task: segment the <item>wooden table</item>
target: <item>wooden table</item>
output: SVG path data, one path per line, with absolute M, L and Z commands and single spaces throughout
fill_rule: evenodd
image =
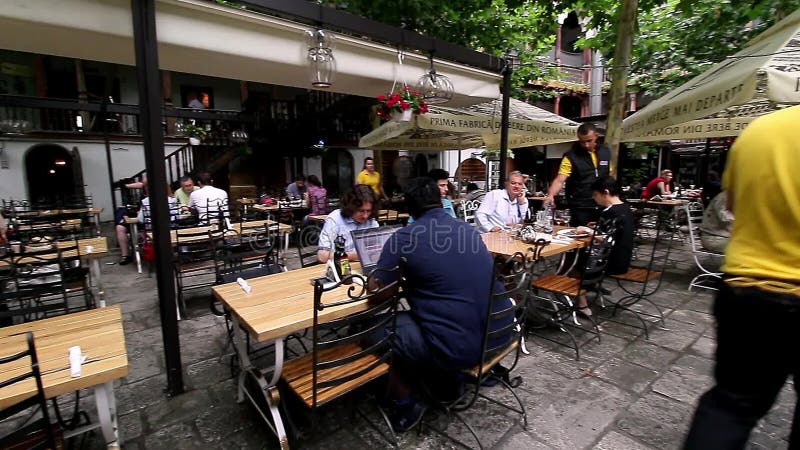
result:
M 411 216 L 407 213 L 401 213 L 396 210 L 386 209 L 381 209 L 378 213 L 376 220 L 380 221 L 389 222 L 393 222 L 405 220 L 407 221 Z
M 508 232 L 501 231 L 499 232 L 490 232 L 481 234 L 484 243 L 489 251 L 494 255 L 511 256 L 518 252 L 525 254 L 533 245 L 524 242 L 511 236 Z M 559 255 L 569 251 L 585 247 L 588 243 L 588 238 L 586 239 L 573 239 L 570 243 L 552 241 L 542 249 L 541 256 L 545 257 Z
M 101 258 L 105 257 L 108 253 L 107 238 L 103 237 L 94 237 L 96 238 L 77 239 L 77 250 L 64 251 L 63 256 L 68 257 L 74 257 L 77 253 L 80 258 L 89 262 L 91 278 L 91 287 L 93 295 L 98 299 L 98 305 L 102 307 L 105 306 L 104 291 L 99 262 Z M 56 261 L 58 257 L 58 252 L 54 251 L 52 253 L 36 255 L 39 260 L 51 258 Z M 54 244 L 60 248 L 73 246 L 75 241 L 59 241 Z M 8 267 L 10 263 L 6 260 L 0 260 L 0 268 Z M 18 262 L 25 263 L 26 258 L 20 258 Z
M 274 212 L 280 210 L 288 211 L 289 210 L 295 210 L 310 209 L 305 203 L 299 204 L 295 203 L 291 206 L 286 204 L 274 205 L 268 205 L 258 204 L 250 206 L 253 210 L 264 212 Z
M 129 370 L 120 305 L 110 307 L 91 310 L 0 328 L 0 355 L 5 356 L 27 349 L 24 332 L 33 332 L 46 398 L 52 398 L 85 388 L 93 388 L 99 424 L 91 424 L 65 433 L 66 438 L 100 427 L 107 445 L 121 445 L 121 440 L 118 434 L 117 413 L 113 385 L 114 380 L 127 376 Z M 36 390 L 35 380 L 29 379 L 24 382 L 0 390 L 0 408 L 6 408 L 34 394 Z M 71 377 L 68 356 L 68 348 L 79 345 L 86 358 L 80 377 Z M 5 380 L 30 369 L 30 360 L 26 358 L 3 366 L 0 379 Z
M 285 239 L 285 247 L 288 248 L 288 239 L 289 235 L 293 230 L 292 226 L 270 220 L 254 220 L 256 221 L 236 222 L 231 224 L 233 230 L 241 234 L 242 224 L 246 224 L 248 229 L 250 228 L 262 230 L 265 224 L 276 225 L 279 235 L 283 235 Z M 142 273 L 141 260 L 138 243 L 138 219 L 126 217 L 125 222 L 131 226 L 131 235 L 138 273 Z M 177 235 L 179 231 L 183 233 L 202 233 L 204 234 L 210 231 L 218 230 L 218 226 L 202 226 L 198 227 L 176 229 L 172 229 L 170 233 L 171 244 L 175 245 L 177 241 Z M 184 242 L 188 242 L 205 239 L 204 235 L 183 239 Z M 148 237 L 152 239 L 152 232 L 148 232 Z
M 288 448 L 288 442 L 278 407 L 279 397 L 275 387 L 281 376 L 284 356 L 284 338 L 293 333 L 301 331 L 313 325 L 314 289 L 309 280 L 324 275 L 326 265 L 319 265 L 251 279 L 247 283 L 253 288 L 248 294 L 235 282 L 213 287 L 212 291 L 215 298 L 232 310 L 233 330 L 233 339 L 242 369 L 238 381 L 238 402 L 243 402 L 246 394 L 256 407 L 267 401 L 274 424 L 268 424 L 279 439 L 282 448 Z M 259 370 L 250 361 L 243 329 L 257 342 L 272 342 L 274 346 L 275 364 L 271 369 Z M 320 316 L 321 320 L 326 321 L 346 316 L 366 309 L 366 302 L 357 303 L 324 309 Z M 252 376 L 262 388 L 260 392 L 265 398 L 257 402 L 245 388 L 245 379 Z M 327 292 L 326 296 L 339 296 L 346 299 L 348 286 L 342 286 L 335 290 Z M 361 265 L 355 261 L 352 265 L 353 271 L 360 271 Z M 268 381 L 263 374 L 271 372 L 272 376 Z M 266 412 L 261 413 L 266 419 Z

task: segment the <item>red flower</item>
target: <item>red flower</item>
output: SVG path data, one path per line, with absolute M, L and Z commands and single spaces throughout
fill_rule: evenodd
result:
M 377 100 L 381 102 L 385 101 L 386 100 L 386 96 L 385 95 L 381 95 L 377 97 Z
M 400 103 L 401 109 L 406 110 L 408 110 L 410 107 L 410 103 L 404 100 L 403 99 Z

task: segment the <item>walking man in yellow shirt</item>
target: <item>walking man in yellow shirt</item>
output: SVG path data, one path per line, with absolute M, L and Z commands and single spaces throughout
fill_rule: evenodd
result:
M 800 219 L 800 156 L 796 129 L 800 119 L 800 105 L 761 117 L 752 122 L 736 141 L 729 154 L 722 187 L 728 192 L 728 207 L 736 216 L 722 269 L 725 275 L 715 300 L 714 313 L 717 323 L 715 386 L 701 397 L 685 445 L 686 449 L 743 449 L 756 422 L 767 413 L 789 376 L 793 376 L 795 392 L 800 388 Z M 796 404 L 789 444 L 790 449 L 800 448 L 800 405 Z

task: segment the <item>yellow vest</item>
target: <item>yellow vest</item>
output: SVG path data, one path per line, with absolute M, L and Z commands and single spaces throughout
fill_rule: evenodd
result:
M 723 179 L 723 185 L 732 201 L 732 207 L 735 219 L 722 270 L 729 274 L 748 277 L 783 280 L 793 282 L 800 282 L 800 141 L 798 137 L 797 128 L 800 123 L 800 106 L 795 106 L 762 117 L 752 122 L 737 139 L 730 151 Z

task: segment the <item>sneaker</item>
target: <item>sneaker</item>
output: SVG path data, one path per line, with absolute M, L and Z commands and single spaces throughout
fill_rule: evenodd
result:
M 118 264 L 121 266 L 123 266 L 131 263 L 133 260 L 132 256 L 128 255 L 129 256 L 124 256 L 120 259 Z
M 411 400 L 406 405 L 400 405 L 396 404 L 396 408 L 394 412 L 390 417 L 392 428 L 396 433 L 403 433 L 413 428 L 419 424 L 427 410 L 427 406 L 424 402 L 412 400 Z
M 578 312 L 588 317 L 592 316 L 592 311 L 588 306 L 586 307 L 579 308 Z

